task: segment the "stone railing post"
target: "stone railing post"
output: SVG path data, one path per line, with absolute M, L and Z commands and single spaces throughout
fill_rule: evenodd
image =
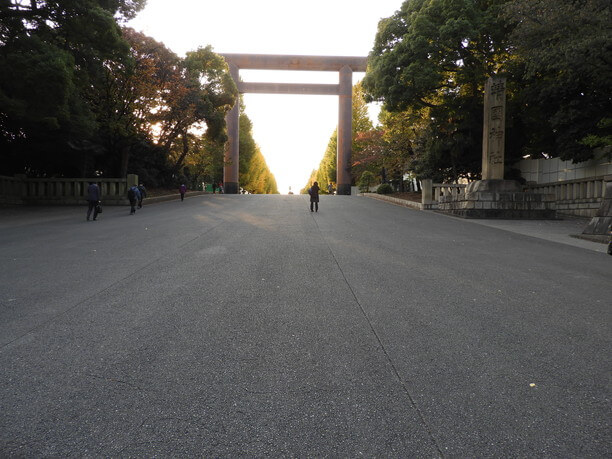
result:
M 128 174 L 127 177 L 127 187 L 129 188 L 132 186 L 138 186 L 138 175 L 134 174 Z
M 427 206 L 433 202 L 433 179 L 422 179 L 421 182 L 422 204 Z

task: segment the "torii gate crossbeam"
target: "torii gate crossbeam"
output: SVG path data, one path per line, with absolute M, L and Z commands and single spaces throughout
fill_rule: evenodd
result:
M 338 143 L 337 160 L 337 194 L 351 195 L 351 156 L 352 134 L 352 75 L 354 71 L 365 72 L 367 65 L 367 57 L 327 56 L 278 55 L 233 54 L 221 54 L 228 63 L 231 75 L 240 93 L 296 94 L 319 95 L 339 95 Z M 240 82 L 239 69 L 284 70 L 339 71 L 339 84 L 295 84 L 273 83 L 256 83 Z M 226 118 L 229 139 L 225 150 L 224 182 L 225 193 L 239 194 L 239 99 Z

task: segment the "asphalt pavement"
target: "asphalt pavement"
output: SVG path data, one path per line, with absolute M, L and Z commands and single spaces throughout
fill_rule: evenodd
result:
M 98 222 L 85 221 L 86 207 L 0 209 L 0 456 L 70 456 L 339 457 L 610 457 L 612 450 L 610 430 L 612 257 L 605 254 L 605 245 L 572 239 L 559 224 L 470 221 L 396 206 L 358 196 L 322 196 L 319 213 L 310 213 L 306 196 L 208 195 L 149 205 L 129 216 L 129 207 L 106 207 Z

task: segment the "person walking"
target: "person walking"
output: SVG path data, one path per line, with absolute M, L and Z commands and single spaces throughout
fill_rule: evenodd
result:
M 142 204 L 145 197 L 146 197 L 147 191 L 144 185 L 145 184 L 140 183 L 138 186 L 138 189 L 140 193 L 140 197 L 138 200 L 138 209 L 142 208 Z
M 313 204 L 314 206 L 314 212 L 318 212 L 319 194 L 319 189 L 318 182 L 315 181 L 312 186 L 308 191 L 310 196 L 310 211 L 313 212 Z
M 181 184 L 179 188 L 179 192 L 181 197 L 181 201 L 185 200 L 184 199 L 185 194 L 187 190 L 187 188 L 185 184 Z
M 136 205 L 138 201 L 140 201 L 141 197 L 140 196 L 140 192 L 137 186 L 135 185 L 134 185 L 128 189 L 128 191 L 127 196 L 130 203 L 131 208 L 130 211 L 130 215 L 134 215 L 136 211 Z
M 101 195 L 99 186 L 94 182 L 90 182 L 87 191 L 88 210 L 87 213 L 87 221 L 89 221 L 93 210 L 93 220 L 96 221 L 98 213 L 99 207 L 98 207 L 101 199 Z
M 329 182 L 327 189 L 328 187 L 328 194 L 333 195 L 334 193 L 333 185 L 330 183 Z

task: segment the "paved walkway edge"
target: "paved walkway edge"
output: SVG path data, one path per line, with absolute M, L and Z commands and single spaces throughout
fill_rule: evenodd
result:
M 152 197 L 148 197 L 142 202 L 148 204 L 163 202 L 180 199 L 180 194 L 176 193 L 176 194 L 167 195 Z M 193 192 L 187 192 L 185 196 L 186 198 L 194 196 L 198 196 L 206 194 L 211 194 L 204 191 L 195 191 Z M 129 206 L 129 203 L 125 204 Z
M 418 210 L 423 210 L 423 205 L 420 203 L 397 198 L 390 196 L 383 195 L 371 193 L 362 193 L 358 196 L 364 196 L 370 198 L 388 202 L 401 206 L 406 207 L 412 208 Z
M 556 220 L 513 220 L 479 219 L 463 219 L 459 217 L 441 212 L 432 211 L 437 214 L 452 218 L 460 219 L 469 222 L 486 226 L 495 227 L 499 229 L 538 238 L 566 244 L 605 253 L 606 249 L 603 245 L 608 243 L 606 236 L 599 238 L 588 237 L 588 235 L 578 234 L 576 226 L 571 224 L 572 221 L 583 221 L 585 226 L 589 219 L 582 219 L 578 217 L 569 217 Z M 419 210 L 423 210 L 421 202 L 408 201 L 393 197 L 371 193 L 361 193 L 357 196 L 363 196 L 392 204 Z M 542 222 L 552 223 L 554 226 L 554 231 L 550 225 L 542 226 Z

